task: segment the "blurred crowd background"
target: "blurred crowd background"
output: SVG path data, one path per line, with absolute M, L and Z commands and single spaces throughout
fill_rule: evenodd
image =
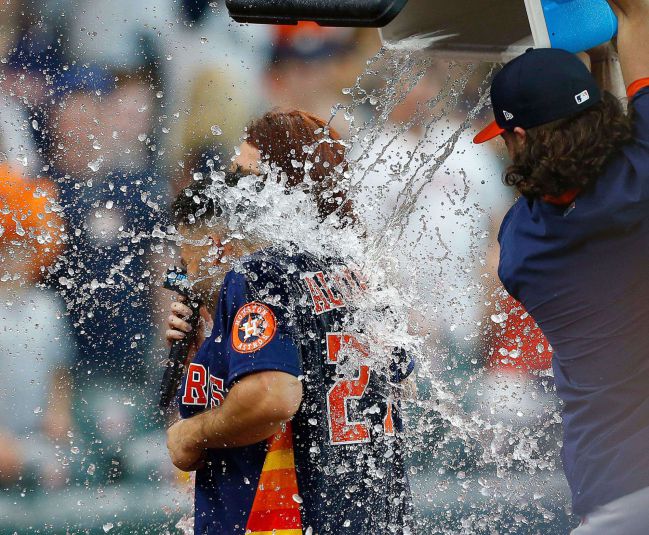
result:
M 327 118 L 381 46 L 375 30 L 323 29 L 308 24 L 295 27 L 241 26 L 230 21 L 223 0 L 42 0 L 11 0 L 0 5 L 0 402 L 0 533 L 174 533 L 176 521 L 190 510 L 189 482 L 168 463 L 164 439 L 164 420 L 157 409 L 157 390 L 166 352 L 161 335 L 170 295 L 159 287 L 165 269 L 174 263 L 175 248 L 163 239 L 169 228 L 168 203 L 197 174 L 228 165 L 250 119 L 272 107 L 302 108 Z M 501 182 L 504 160 L 494 147 L 473 147 L 467 133 L 424 193 L 405 234 L 414 268 L 404 272 L 404 279 L 418 276 L 420 313 L 409 318 L 435 358 L 420 365 L 419 404 L 413 404 L 411 420 L 432 447 L 412 452 L 412 473 L 423 534 L 445 529 L 452 533 L 508 533 L 562 533 L 570 523 L 556 449 L 559 442 L 549 367 L 550 350 L 530 318 L 498 292 L 494 274 L 497 225 L 513 199 Z M 423 138 L 433 154 L 437 140 L 462 124 L 470 105 L 467 99 L 432 132 L 416 124 L 386 150 L 394 125 L 403 125 L 440 89 L 448 71 L 448 63 L 432 63 L 427 74 L 394 111 L 384 129 L 358 144 L 353 157 L 365 177 L 367 199 L 380 194 L 386 213 L 397 202 L 399 180 L 409 167 L 431 163 L 409 158 Z M 524 453 L 517 444 L 503 444 L 500 452 L 509 476 L 480 464 L 480 448 L 456 437 L 444 419 L 434 419 L 435 380 L 457 394 L 468 414 L 514 426 L 534 445 Z M 344 134 L 348 126 L 342 115 L 333 122 Z M 372 114 L 369 103 L 354 112 Z M 378 213 L 367 213 L 370 227 Z

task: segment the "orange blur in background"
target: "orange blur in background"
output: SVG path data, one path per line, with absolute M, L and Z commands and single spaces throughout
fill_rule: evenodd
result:
M 495 324 L 492 333 L 492 340 L 490 346 L 489 367 L 503 371 L 525 372 L 534 375 L 551 367 L 552 353 L 549 343 L 530 314 L 525 311 L 521 304 L 511 297 L 507 296 L 501 299 L 499 308 L 501 312 L 507 314 L 507 318 L 501 323 Z
M 63 248 L 64 227 L 62 218 L 54 211 L 56 203 L 57 191 L 53 183 L 45 179 L 30 179 L 22 176 L 4 163 L 0 168 L 0 243 L 0 253 L 4 265 L 12 264 L 13 270 L 5 268 L 10 274 L 19 273 L 23 280 L 32 281 L 41 277 L 46 267 L 52 264 Z

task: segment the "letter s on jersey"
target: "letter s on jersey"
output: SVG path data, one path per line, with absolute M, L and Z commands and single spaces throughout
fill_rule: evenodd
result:
M 186 405 L 207 407 L 208 403 L 208 395 L 210 407 L 221 405 L 224 400 L 225 395 L 224 380 L 218 377 L 208 374 L 208 370 L 202 364 L 192 363 L 188 366 L 187 377 L 182 398 L 182 404 Z

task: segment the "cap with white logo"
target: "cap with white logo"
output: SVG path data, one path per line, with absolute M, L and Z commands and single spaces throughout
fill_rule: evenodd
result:
M 494 78 L 491 88 L 491 98 L 495 116 L 495 121 L 482 130 L 474 139 L 474 143 L 482 143 L 516 127 L 531 128 L 580 113 L 601 101 L 602 94 L 595 80 L 585 65 L 577 56 L 564 50 L 556 49 L 530 49 L 528 52 L 509 62 Z

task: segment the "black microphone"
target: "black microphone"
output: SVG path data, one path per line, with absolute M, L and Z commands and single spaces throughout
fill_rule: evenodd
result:
M 185 304 L 192 310 L 192 314 L 188 321 L 193 330 L 185 334 L 185 338 L 173 342 L 170 350 L 166 368 L 162 380 L 160 388 L 160 408 L 167 409 L 175 396 L 182 378 L 184 370 L 184 364 L 191 346 L 195 339 L 199 318 L 199 310 L 202 303 L 192 290 L 186 271 L 180 268 L 174 268 L 168 270 L 164 284 L 164 288 L 173 291 L 186 298 Z

